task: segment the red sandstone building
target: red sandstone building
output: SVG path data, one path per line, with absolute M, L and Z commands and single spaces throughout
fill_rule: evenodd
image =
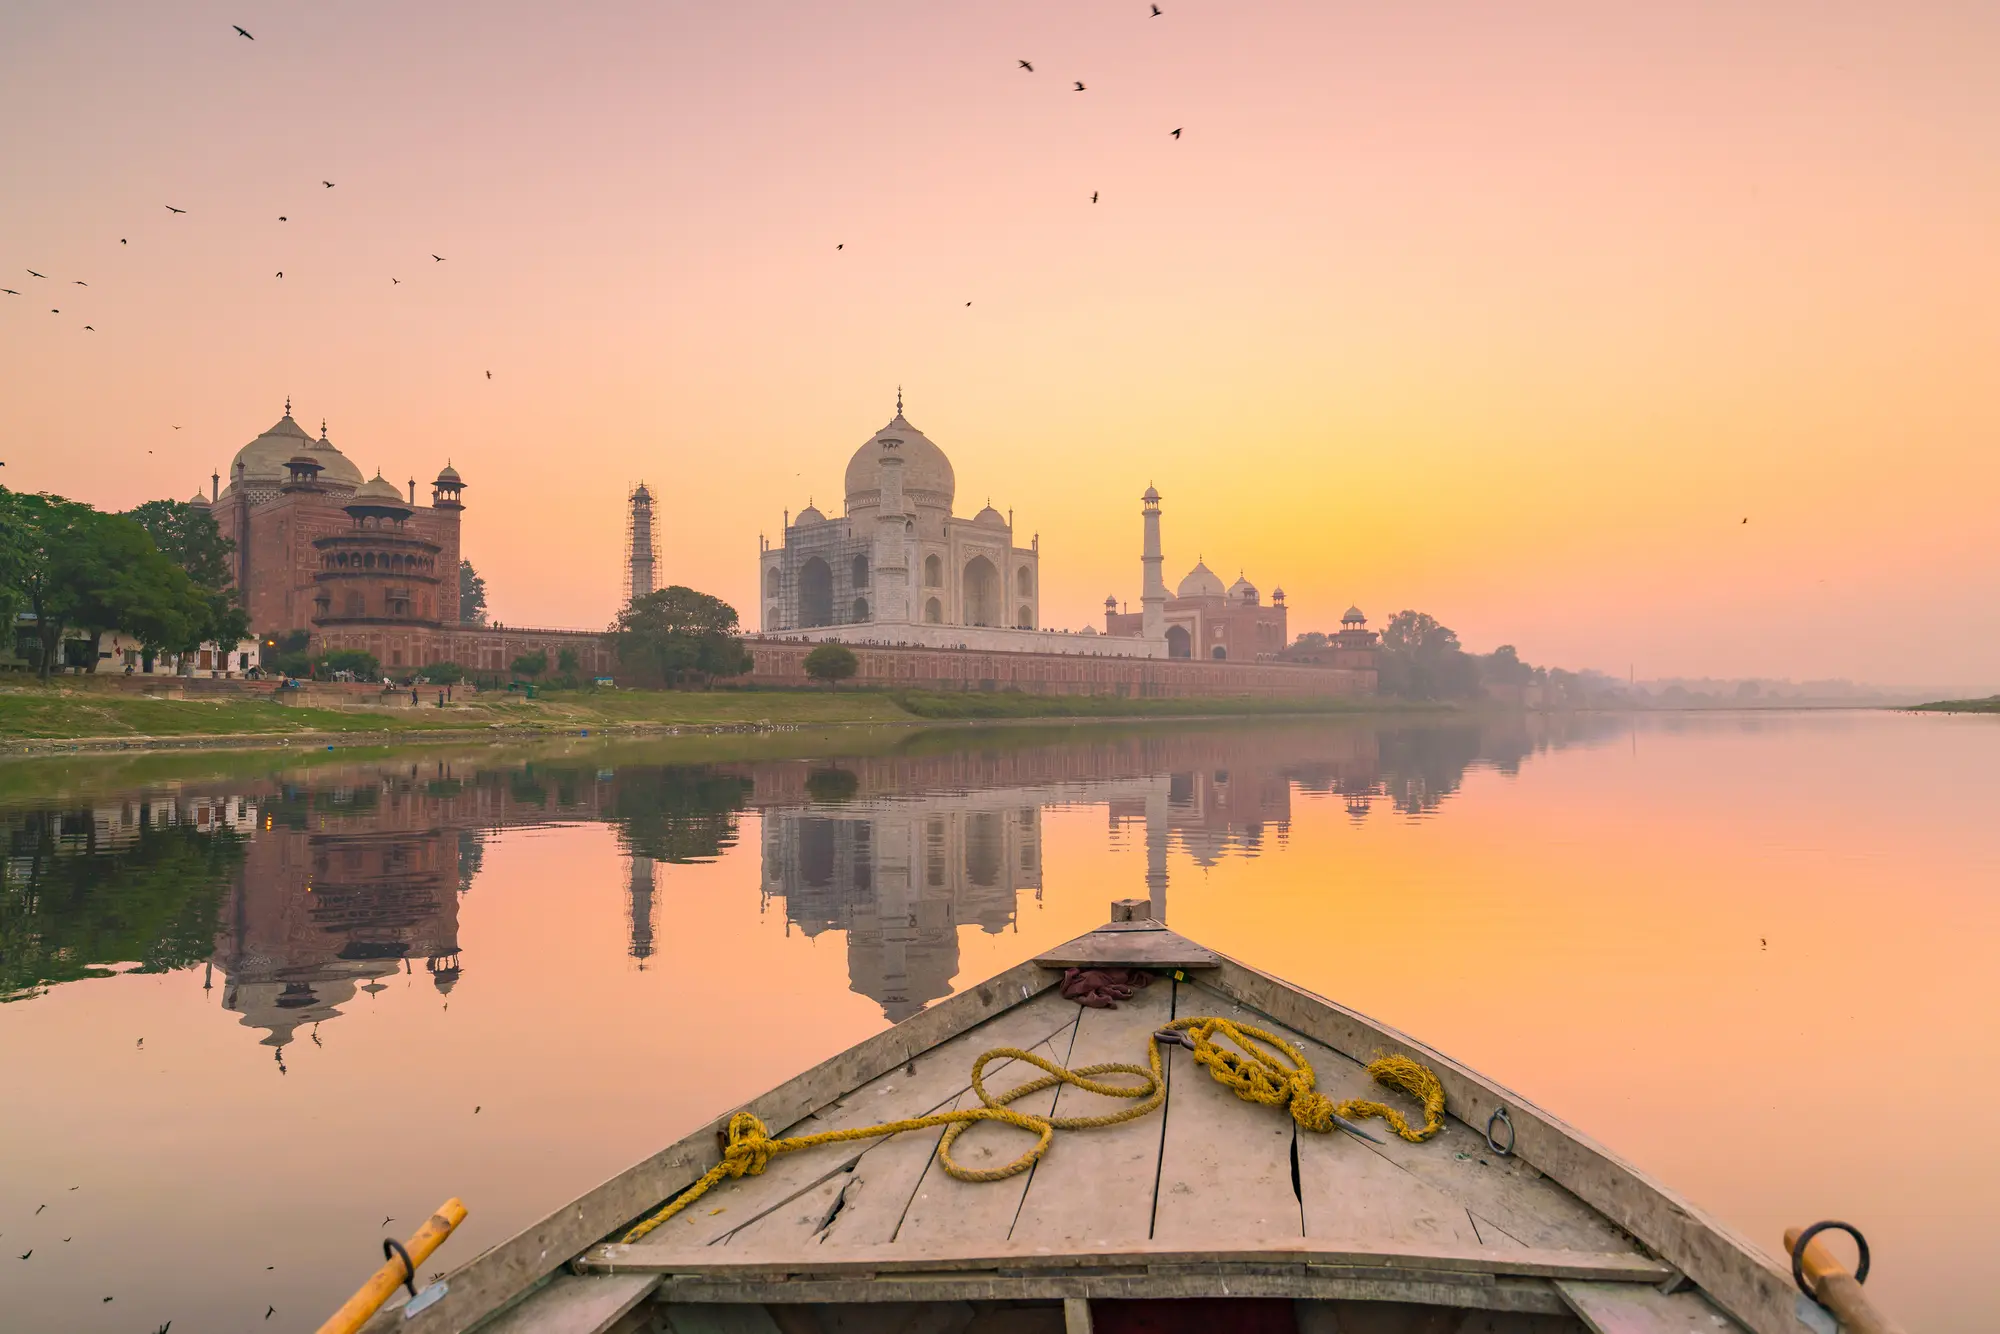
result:
M 552 667 L 565 650 L 575 654 L 582 674 L 609 675 L 613 657 L 602 636 L 583 632 L 473 626 L 462 623 L 459 593 L 463 479 L 447 462 L 430 484 L 429 506 L 417 504 L 417 481 L 411 477 L 405 492 L 379 474 L 370 480 L 328 440 L 324 423 L 316 440 L 294 421 L 288 399 L 284 417 L 236 453 L 226 488 L 214 476 L 207 501 L 223 535 L 235 542 L 235 581 L 256 633 L 266 637 L 302 630 L 311 632 L 313 650 L 358 649 L 372 653 L 390 675 L 446 661 L 477 671 L 503 672 L 517 656 L 546 651 Z
M 1242 576 L 1227 589 L 1200 559 L 1165 603 L 1165 633 L 1169 657 L 1251 662 L 1271 659 L 1289 644 L 1286 608 L 1283 588 L 1274 589 L 1271 605 L 1262 604 L 1258 589 Z M 1143 613 L 1120 612 L 1115 596 L 1105 598 L 1105 635 L 1136 636 L 1143 633 Z

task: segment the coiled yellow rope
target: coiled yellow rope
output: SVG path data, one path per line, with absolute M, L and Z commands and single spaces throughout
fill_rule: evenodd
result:
M 944 1126 L 937 1152 L 940 1165 L 954 1179 L 976 1182 L 997 1181 L 1026 1171 L 1049 1150 L 1056 1130 L 1107 1126 L 1142 1117 L 1159 1106 L 1166 1090 L 1158 1034 L 1148 1040 L 1148 1067 L 1107 1062 L 1071 1070 L 1019 1048 L 1003 1047 L 985 1051 L 973 1064 L 970 1083 L 982 1105 L 868 1126 L 774 1139 L 758 1116 L 744 1110 L 731 1117 L 722 1160 L 677 1197 L 626 1232 L 620 1242 L 635 1242 L 691 1205 L 724 1179 L 761 1174 L 775 1156 L 811 1147 Z M 1408 1092 L 1425 1105 L 1425 1125 L 1415 1130 L 1393 1106 L 1360 1098 L 1335 1103 L 1316 1090 L 1313 1068 L 1296 1046 L 1265 1030 L 1218 1017 L 1176 1020 L 1165 1030 L 1184 1032 L 1194 1044 L 1193 1059 L 1244 1100 L 1288 1109 L 1298 1125 L 1321 1134 L 1335 1129 L 1334 1117 L 1382 1117 L 1403 1139 L 1420 1143 L 1441 1128 L 1445 1098 L 1441 1084 L 1430 1070 L 1410 1058 L 1395 1055 L 1375 1060 L 1367 1068 L 1376 1081 Z M 1036 1143 L 1013 1161 L 992 1169 L 966 1169 L 951 1157 L 950 1149 L 963 1130 L 980 1121 L 998 1121 L 1036 1134 Z M 1134 1106 L 1098 1117 L 1043 1117 L 1015 1111 L 1005 1104 L 1060 1083 L 1106 1096 L 1135 1100 Z M 988 1063 L 1001 1058 L 1025 1061 L 1048 1073 L 996 1096 L 987 1091 L 983 1077 Z M 1123 1073 L 1145 1081 L 1137 1087 L 1104 1083 L 1092 1076 Z M 1243 1054 L 1217 1046 L 1216 1034 L 1236 1044 Z

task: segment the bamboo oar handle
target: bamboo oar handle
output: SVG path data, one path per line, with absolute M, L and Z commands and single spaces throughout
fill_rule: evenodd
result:
M 1837 1317 L 1845 1334 L 1905 1334 L 1902 1327 L 1876 1308 L 1866 1296 L 1861 1282 L 1815 1237 L 1808 1239 L 1801 1254 L 1798 1242 L 1806 1229 L 1793 1227 L 1786 1229 L 1784 1236 L 1787 1254 L 1796 1257 L 1795 1270 L 1803 1275 L 1810 1295 Z
M 407 1278 L 414 1284 L 414 1269 L 440 1246 L 467 1215 L 467 1209 L 459 1199 L 453 1197 L 433 1213 L 405 1244 L 410 1266 L 407 1270 L 401 1256 L 389 1258 L 319 1329 L 318 1334 L 355 1334 Z

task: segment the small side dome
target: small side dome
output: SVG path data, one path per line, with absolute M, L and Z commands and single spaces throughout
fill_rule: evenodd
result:
M 1227 589 L 1227 596 L 1233 599 L 1254 604 L 1258 598 L 1258 589 L 1239 573 L 1239 578 Z
M 438 485 L 462 485 L 461 475 L 448 463 L 440 472 L 434 482 Z
M 1160 493 L 1150 484 L 1142 496 L 1142 500 L 1153 502 L 1158 502 L 1161 498 Z
M 988 503 L 971 521 L 976 524 L 998 527 L 1005 527 L 1007 523 L 1005 516 L 995 509 Z
M 378 470 L 376 476 L 363 483 L 355 492 L 353 498 L 356 502 L 387 502 L 399 505 L 405 503 L 405 498 L 395 485 L 387 481 Z
M 1115 595 L 1108 595 L 1104 600 L 1104 605 L 1107 611 L 1115 612 L 1117 607 L 1117 599 Z
M 809 503 L 807 507 L 801 511 L 796 518 L 794 526 L 803 526 L 809 524 L 818 524 L 826 522 L 825 516 L 813 505 Z
M 1084 636 L 1097 636 L 1099 633 L 1093 625 L 1086 625 L 1079 633 Z
M 1176 596 L 1183 598 L 1200 597 L 1204 596 L 1221 597 L 1225 591 L 1221 580 L 1200 560 L 1178 586 Z
M 1286 597 L 1285 590 L 1281 586 L 1274 588 L 1273 595 L 1273 602 L 1283 602 Z
M 187 502 L 190 506 L 206 509 L 210 507 L 210 502 L 207 496 L 198 490 Z
M 1366 617 L 1357 606 L 1350 606 L 1344 614 L 1341 623 L 1345 625 L 1365 625 Z

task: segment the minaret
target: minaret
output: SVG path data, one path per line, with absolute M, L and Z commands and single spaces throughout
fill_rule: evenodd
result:
M 1150 484 L 1143 496 L 1144 542 L 1142 560 L 1142 637 L 1148 640 L 1164 640 L 1166 632 L 1165 611 L 1167 592 L 1163 576 L 1163 561 L 1160 524 L 1160 494 Z
M 656 527 L 653 497 L 642 481 L 629 495 L 630 512 L 626 549 L 627 562 L 626 603 L 652 593 L 657 587 L 655 571 L 656 541 Z
M 899 439 L 882 438 L 879 462 L 880 497 L 871 562 L 871 620 L 876 623 L 899 624 L 909 621 L 907 517 L 905 507 Z

